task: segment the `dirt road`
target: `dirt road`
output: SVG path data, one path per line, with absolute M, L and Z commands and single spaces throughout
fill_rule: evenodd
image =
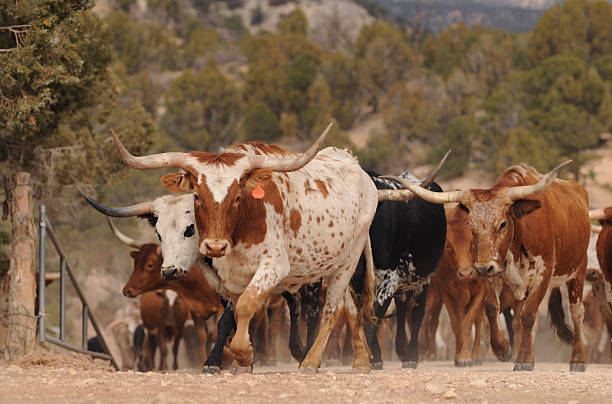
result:
M 449 362 L 423 362 L 417 371 L 401 369 L 399 363 L 387 363 L 385 371 L 373 371 L 368 374 L 353 374 L 349 367 L 325 368 L 319 374 L 307 375 L 297 373 L 294 365 L 282 365 L 275 367 L 261 367 L 252 375 L 203 375 L 195 372 L 157 373 L 113 372 L 99 364 L 64 363 L 41 360 L 19 365 L 0 364 L 0 402 L 13 403 L 67 402 L 132 403 L 138 402 L 155 403 L 208 403 L 237 402 L 250 404 L 281 401 L 295 403 L 351 402 L 360 403 L 438 402 L 515 403 L 567 403 L 608 402 L 612 396 L 612 365 L 589 365 L 586 373 L 570 375 L 567 364 L 536 363 L 536 371 L 529 373 L 511 371 L 512 363 L 487 363 L 478 367 L 459 369 Z

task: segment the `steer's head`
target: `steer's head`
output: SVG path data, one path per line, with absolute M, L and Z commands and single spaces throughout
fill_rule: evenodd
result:
M 221 154 L 199 153 L 191 152 L 188 161 L 189 165 L 184 168 L 184 173 L 167 174 L 161 178 L 162 186 L 175 193 L 194 191 L 189 196 L 192 201 L 192 208 L 197 225 L 198 241 L 197 251 L 212 258 L 221 257 L 228 254 L 236 241 L 237 231 L 244 222 L 254 215 L 263 213 L 256 208 L 263 206 L 263 201 L 256 198 L 259 191 L 263 192 L 263 200 L 270 201 L 276 193 L 271 182 L 272 174 L 271 169 L 251 169 L 249 155 L 245 153 L 226 152 Z M 283 153 L 280 148 L 277 153 Z
M 446 253 L 450 257 L 456 267 L 457 279 L 461 280 L 466 279 L 471 279 L 475 277 L 474 262 L 475 251 L 472 234 L 467 224 L 467 219 L 468 215 L 464 208 L 455 207 L 446 211 L 447 220 Z
M 493 276 L 502 272 L 505 268 L 506 257 L 514 234 L 514 221 L 525 216 L 541 207 L 539 200 L 527 198 L 544 192 L 550 185 L 560 169 L 572 161 L 568 160 L 558 166 L 547 174 L 536 184 L 521 186 L 505 186 L 497 185 L 488 190 L 474 189 L 462 191 L 440 192 L 432 192 L 417 186 L 407 186 L 408 189 L 424 199 L 436 203 L 446 203 L 459 202 L 459 208 L 464 210 L 467 215 L 467 224 L 474 238 L 475 252 L 475 261 L 474 268 L 479 276 Z
M 199 251 L 212 258 L 221 257 L 229 253 L 236 240 L 236 235 L 255 212 L 249 212 L 253 207 L 262 206 L 262 202 L 256 200 L 274 196 L 278 197 L 278 193 L 272 192 L 275 187 L 270 180 L 274 171 L 285 172 L 298 170 L 313 159 L 322 145 L 331 127 L 331 123 L 309 150 L 301 154 L 289 153 L 280 148 L 260 143 L 256 144 L 240 144 L 232 147 L 219 154 L 201 152 L 179 153 L 167 153 L 138 157 L 132 156 L 123 146 L 113 131 L 113 138 L 122 159 L 128 166 L 139 169 L 150 169 L 166 167 L 181 168 L 184 172 L 165 175 L 162 179 L 163 186 L 173 192 L 184 192 L 193 191 L 195 220 L 199 237 Z M 275 204 L 279 201 L 269 201 Z
M 177 196 L 170 195 L 159 197 L 152 201 L 119 208 L 105 206 L 78 189 L 82 196 L 96 209 L 107 216 L 116 217 L 124 217 L 137 216 L 148 219 L 149 223 L 153 226 L 160 241 L 164 259 L 161 267 L 163 280 L 172 280 L 181 279 L 194 264 L 198 256 L 198 235 L 196 231 L 193 198 L 192 194 Z M 119 234 L 109 220 L 111 227 L 118 238 L 127 237 Z
M 136 297 L 145 292 L 156 289 L 162 282 L 160 271 L 163 258 L 162 257 L 160 247 L 155 244 L 148 243 L 143 245 L 140 249 L 131 251 L 130 254 L 134 261 L 134 268 L 132 274 L 122 290 L 124 296 L 132 298 Z
M 114 235 L 123 243 L 127 246 L 133 248 L 129 255 L 133 258 L 134 264 L 133 271 L 129 279 L 122 290 L 123 294 L 127 297 L 134 298 L 145 292 L 159 288 L 162 282 L 160 270 L 163 261 L 160 246 L 152 243 L 148 243 L 134 239 L 120 232 L 114 224 L 107 218 L 110 227 Z

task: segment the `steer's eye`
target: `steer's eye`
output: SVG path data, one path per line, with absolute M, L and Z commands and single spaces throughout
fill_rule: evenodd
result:
M 190 224 L 186 229 L 184 233 L 184 237 L 188 238 L 193 236 L 195 232 L 194 229 L 194 224 Z
M 196 202 L 197 200 L 199 203 L 199 196 L 196 194 L 194 194 L 194 198 Z
M 501 223 L 499 227 L 499 229 L 500 231 L 504 229 L 506 227 L 507 223 L 506 221 L 505 221 Z

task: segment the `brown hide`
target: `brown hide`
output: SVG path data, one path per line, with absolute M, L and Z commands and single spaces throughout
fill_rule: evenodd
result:
M 513 200 L 507 195 L 512 187 L 536 184 L 543 176 L 532 167 L 520 165 L 511 167 L 501 174 L 493 188 L 485 190 L 475 189 L 464 191 L 460 203 L 469 210 L 468 225 L 474 236 L 476 251 L 475 269 L 481 275 L 493 275 L 504 272 L 504 278 L 518 298 L 522 300 L 520 312 L 520 347 L 516 360 L 515 370 L 533 370 L 533 338 L 532 329 L 535 324 L 539 306 L 548 290 L 552 276 L 566 276 L 573 323 L 573 332 L 566 324 L 562 313 L 561 296 L 558 289 L 553 289 L 549 306 L 551 323 L 562 341 L 573 345 L 569 369 L 582 371 L 587 367 L 580 329 L 583 315 L 582 292 L 587 260 L 586 253 L 590 235 L 590 225 L 588 207 L 588 197 L 584 188 L 575 182 L 555 179 L 545 191 L 525 199 Z M 517 266 L 522 263 L 527 265 L 525 271 L 534 275 L 533 280 L 521 278 Z M 515 264 L 508 262 L 511 253 Z
M 612 206 L 611 206 L 604 209 L 604 211 L 606 218 L 600 221 L 602 228 L 597 240 L 596 247 L 598 261 L 602 272 L 606 280 L 610 284 L 612 284 Z
M 197 267 L 192 268 L 183 279 L 169 281 L 163 280 L 161 276 L 161 266 L 162 258 L 156 244 L 145 244 L 143 248 L 135 253 L 135 263 L 133 272 L 123 289 L 124 296 L 135 297 L 143 293 L 160 289 L 169 289 L 178 293 L 184 300 L 189 311 L 205 322 L 212 314 L 219 314 L 223 312 L 223 306 L 217 294 L 205 279 Z M 153 261 L 157 265 L 152 269 L 145 265 Z
M 501 174 L 493 188 L 486 190 L 473 189 L 465 191 L 461 203 L 470 210 L 468 222 L 476 241 L 476 263 L 495 261 L 503 268 L 509 250 L 517 260 L 523 250 L 533 256 L 541 256 L 550 272 L 555 267 L 554 276 L 571 275 L 582 265 L 586 255 L 590 232 L 590 223 L 588 217 L 588 197 L 584 188 L 575 182 L 555 179 L 546 191 L 538 195 L 533 195 L 527 200 L 509 201 L 506 196 L 510 187 L 535 184 L 543 177 L 532 167 L 522 165 L 511 167 Z M 506 222 L 506 228 L 500 229 L 502 222 Z
M 484 309 L 485 279 L 473 277 L 473 265 L 472 236 L 467 224 L 467 212 L 462 208 L 458 206 L 447 210 L 447 232 L 446 247 L 436 275 L 439 283 L 441 296 L 449 314 L 453 331 L 455 335 L 456 347 L 455 362 L 456 366 L 465 366 L 474 361 L 478 364 L 482 359 L 482 349 L 480 339 L 476 337 L 471 351 L 470 349 L 470 337 L 472 329 L 477 317 L 484 315 Z
M 175 291 L 179 296 L 175 301 L 175 310 L 179 310 L 174 314 L 175 323 L 173 327 L 175 359 L 174 368 L 177 369 L 176 354 L 185 321 L 189 313 L 192 315 L 199 339 L 200 353 L 200 360 L 203 361 L 207 355 L 206 349 L 207 335 L 205 323 L 214 313 L 217 318 L 223 313 L 224 308 L 217 294 L 204 278 L 199 269 L 195 267 L 188 271 L 186 275 L 179 280 L 166 281 L 161 278 L 161 266 L 163 259 L 159 246 L 155 244 L 146 244 L 139 250 L 134 250 L 131 254 L 134 259 L 134 270 L 123 290 L 123 294 L 128 297 L 134 297 L 157 290 L 168 289 Z

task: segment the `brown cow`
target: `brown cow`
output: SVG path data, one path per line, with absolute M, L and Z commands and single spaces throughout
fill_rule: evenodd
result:
M 552 324 L 561 340 L 572 345 L 570 371 L 584 371 L 586 367 L 585 351 L 581 335 L 581 328 L 584 312 L 582 302 L 583 286 L 587 263 L 587 250 L 590 232 L 590 224 L 588 216 L 588 197 L 584 188 L 575 182 L 555 179 L 557 172 L 570 161 L 560 165 L 545 176 L 538 173 L 533 167 L 521 165 L 511 167 L 501 174 L 493 188 L 437 193 L 415 186 L 408 187 L 412 192 L 431 202 L 443 203 L 458 202 L 467 214 L 467 223 L 474 237 L 475 253 L 475 269 L 479 276 L 501 276 L 521 302 L 520 319 L 521 323 L 520 348 L 516 359 L 515 370 L 533 370 L 533 328 L 538 312 L 538 308 L 547 291 L 552 287 L 549 309 Z M 570 310 L 574 326 L 573 332 L 565 323 L 559 286 L 564 283 L 568 286 Z
M 603 209 L 589 212 L 589 215 L 592 220 L 598 220 L 602 226 L 596 244 L 597 258 L 603 275 L 606 281 L 605 284 L 605 292 L 608 303 L 612 305 L 612 221 L 612 206 Z
M 606 291 L 607 283 L 599 270 L 591 269 L 587 273 L 586 277 L 591 283 L 594 300 L 602 322 L 606 326 L 608 337 L 607 336 L 608 342 L 612 337 L 612 309 L 607 300 Z M 612 363 L 612 350 L 611 348 L 609 362 Z M 585 312 L 585 323 L 587 323 L 587 316 Z
M 220 316 L 223 312 L 224 308 L 217 294 L 208 283 L 200 271 L 196 267 L 189 271 L 186 276 L 179 280 L 173 281 L 163 280 L 161 274 L 161 265 L 163 260 L 160 247 L 155 244 L 138 242 L 121 233 L 109 219 L 109 224 L 113 232 L 122 242 L 136 249 L 130 253 L 134 260 L 134 269 L 132 274 L 123 289 L 123 294 L 127 297 L 134 298 L 146 292 L 162 289 L 169 289 L 174 291 L 182 297 L 182 302 L 191 314 L 198 334 L 201 361 L 207 356 L 206 348 L 207 336 L 206 321 L 213 315 Z M 173 350 L 175 357 L 174 369 L 177 369 L 176 356 L 180 339 L 174 342 Z
M 482 363 L 482 345 L 480 341 L 480 335 L 481 327 L 477 325 L 474 343 L 470 353 L 470 338 L 473 326 L 479 316 L 483 318 L 485 299 L 485 285 L 487 280 L 473 277 L 473 271 L 474 260 L 470 246 L 472 242 L 472 235 L 467 225 L 467 215 L 463 209 L 456 207 L 446 211 L 447 223 L 447 230 L 446 247 L 436 276 L 440 285 L 439 291 L 450 318 L 456 344 L 455 359 L 455 365 L 459 367 L 469 366 Z
M 187 316 L 186 310 L 175 309 L 170 303 L 169 299 L 164 290 L 158 290 L 156 291 L 148 292 L 141 295 L 140 303 L 141 317 L 143 325 L 146 331 L 146 335 L 143 350 L 143 363 L 139 364 L 138 368 L 142 371 L 149 371 L 155 368 L 154 363 L 155 351 L 159 347 L 160 352 L 160 363 L 158 369 L 165 372 L 168 368 L 167 363 L 167 342 L 174 337 L 176 346 L 183 332 L 181 331 Z M 170 313 L 175 310 L 178 314 L 177 319 L 181 317 L 183 318 L 182 324 L 178 325 L 179 319 L 175 324 Z M 174 363 L 175 371 L 177 367 L 176 354 Z M 176 331 L 180 329 L 178 333 Z

